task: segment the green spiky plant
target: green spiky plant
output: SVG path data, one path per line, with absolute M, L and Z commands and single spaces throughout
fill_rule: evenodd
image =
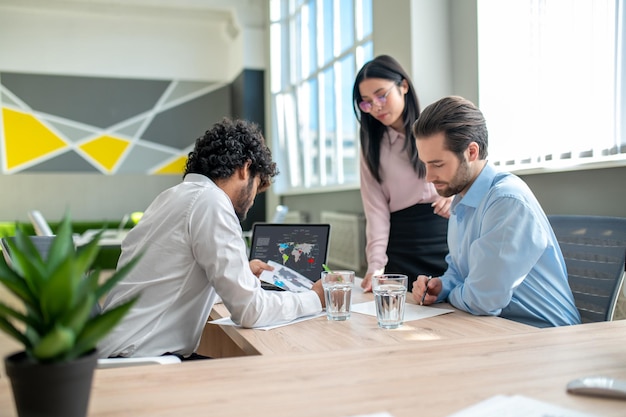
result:
M 23 345 L 26 355 L 37 363 L 53 363 L 73 360 L 93 350 L 101 339 L 116 326 L 136 301 L 134 298 L 115 308 L 100 314 L 93 313 L 99 299 L 118 283 L 135 265 L 139 258 L 135 258 L 105 281 L 100 283 L 100 269 L 90 270 L 99 250 L 98 242 L 102 232 L 96 235 L 92 241 L 81 247 L 75 248 L 70 218 L 67 214 L 60 224 L 45 260 L 41 255 L 27 234 L 18 226 L 15 239 L 7 239 L 11 261 L 9 265 L 0 255 L 0 282 L 22 302 L 23 312 L 0 302 L 0 329 Z

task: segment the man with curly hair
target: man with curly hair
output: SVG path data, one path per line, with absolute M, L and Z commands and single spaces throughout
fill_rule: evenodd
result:
M 242 237 L 240 221 L 245 218 L 257 194 L 267 190 L 278 171 L 257 125 L 245 121 L 224 119 L 196 140 L 194 149 L 189 155 L 182 183 L 162 192 L 147 209 L 139 223 L 130 231 L 123 243 L 118 269 L 139 254 L 143 254 L 137 265 L 109 294 L 103 306 L 105 311 L 138 294 L 140 298 L 121 323 L 98 346 L 100 357 L 134 357 L 157 356 L 168 353 L 185 358 L 195 358 L 204 327 L 214 303 L 220 298 L 228 309 L 233 321 L 245 327 L 251 327 L 290 321 L 299 317 L 322 312 L 324 297 L 320 281 L 315 283 L 312 290 L 304 293 L 264 291 L 257 276 L 270 266 L 259 260 L 248 261 L 246 245 Z

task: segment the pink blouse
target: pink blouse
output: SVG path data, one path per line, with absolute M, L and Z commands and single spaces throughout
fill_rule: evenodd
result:
M 390 229 L 390 213 L 401 210 L 419 203 L 432 203 L 440 198 L 433 185 L 418 177 L 410 162 L 408 154 L 403 148 L 406 140 L 405 135 L 400 133 L 389 127 L 381 140 L 380 155 L 380 170 L 382 183 L 378 183 L 371 174 L 362 154 L 360 161 L 360 176 L 361 194 L 366 220 L 366 256 L 368 264 L 367 273 L 382 273 L 388 260 L 386 253 Z

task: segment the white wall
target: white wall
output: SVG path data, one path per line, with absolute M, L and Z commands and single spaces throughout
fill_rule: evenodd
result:
M 241 70 L 243 65 L 242 36 L 232 37 L 228 34 L 226 22 L 221 14 L 215 18 L 210 18 L 210 12 L 200 13 L 168 13 L 167 9 L 153 8 L 144 13 L 141 8 L 119 7 L 96 11 L 88 9 L 68 7 L 39 8 L 8 6 L 0 4 L 0 70 L 7 71 L 52 74 L 140 78 L 228 81 L 234 78 Z
M 410 75 L 422 107 L 445 95 L 451 94 L 453 90 L 451 39 L 452 33 L 449 16 L 450 1 L 444 0 L 397 0 L 391 1 L 373 0 L 373 21 L 374 55 L 387 54 L 395 57 Z
M 97 174 L 18 174 L 16 175 L 0 175 L 0 187 L 3 197 L 0 206 L 0 221 L 28 221 L 27 212 L 32 209 L 39 209 L 48 221 L 59 221 L 69 209 L 73 220 L 103 220 L 117 224 L 124 214 L 144 210 L 161 191 L 174 185 L 181 181 L 181 177 L 172 175 L 164 176 L 122 175 L 109 176 Z

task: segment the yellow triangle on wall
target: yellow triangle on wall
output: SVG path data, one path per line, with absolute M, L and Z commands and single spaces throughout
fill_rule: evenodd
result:
M 187 156 L 181 156 L 172 162 L 162 167 L 155 172 L 155 174 L 183 174 L 187 160 Z
M 4 125 L 4 140 L 7 169 L 12 169 L 27 162 L 40 158 L 50 153 L 66 147 L 68 145 L 34 116 L 23 112 L 12 110 L 7 108 L 3 108 L 2 113 Z
M 79 147 L 92 158 L 109 171 L 113 169 L 129 145 L 129 141 L 114 137 L 105 135 L 85 143 Z

